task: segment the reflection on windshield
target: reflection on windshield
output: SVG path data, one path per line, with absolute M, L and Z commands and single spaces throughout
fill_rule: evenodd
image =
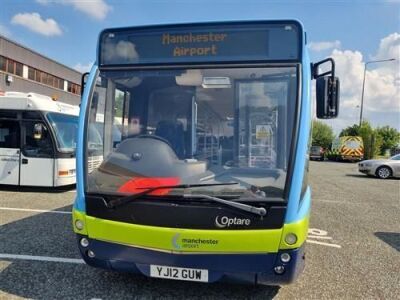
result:
M 71 152 L 75 151 L 76 147 L 77 134 L 78 122 L 78 117 L 76 116 L 50 112 L 46 115 L 49 122 L 53 128 L 56 137 L 58 150 L 62 152 Z
M 283 197 L 288 161 L 297 91 L 296 67 L 282 67 L 278 68 L 260 68 L 208 69 L 106 72 L 101 74 L 101 84 L 95 89 L 89 112 L 89 128 L 96 128 L 101 136 L 103 162 L 88 174 L 88 192 L 134 193 L 146 186 L 145 182 L 156 182 L 159 186 L 171 181 L 175 184 L 218 183 L 239 182 L 235 185 L 191 188 L 190 192 L 219 196 L 228 195 L 251 197 Z M 182 193 L 182 191 L 172 190 L 168 194 Z M 117 127 L 119 134 L 114 133 Z

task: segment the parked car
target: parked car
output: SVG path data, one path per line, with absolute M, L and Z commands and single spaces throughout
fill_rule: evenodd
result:
M 359 168 L 359 171 L 365 174 L 378 177 L 384 179 L 392 177 L 396 177 L 400 178 L 400 153 L 388 159 L 368 160 L 363 161 L 358 164 Z
M 309 156 L 310 160 L 318 160 L 323 161 L 324 159 L 324 151 L 323 147 L 319 146 L 313 146 L 310 148 L 310 152 Z

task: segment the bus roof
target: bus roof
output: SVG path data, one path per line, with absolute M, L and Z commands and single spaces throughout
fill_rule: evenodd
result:
M 45 111 L 52 112 L 56 112 L 65 114 L 79 116 L 79 106 L 69 104 L 52 100 L 52 98 L 44 95 L 33 93 L 11 92 L 6 92 L 5 94 L 0 96 L 0 109 L 25 110 Z

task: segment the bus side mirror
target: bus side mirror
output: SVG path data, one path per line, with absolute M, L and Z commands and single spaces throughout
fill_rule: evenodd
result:
M 339 102 L 340 84 L 339 80 L 335 75 L 335 62 L 331 57 L 326 59 L 312 65 L 312 75 L 313 79 L 316 79 L 316 98 L 317 102 L 316 108 L 317 118 L 321 119 L 325 119 L 336 118 L 339 112 Z M 322 73 L 319 72 L 320 65 L 324 64 L 329 61 L 331 65 L 331 69 Z
M 33 136 L 35 140 L 39 140 L 42 139 L 44 128 L 42 124 L 41 123 L 38 123 L 34 124 L 34 129 Z
M 337 77 L 332 78 L 331 76 L 325 76 L 323 77 L 317 78 L 316 83 L 316 112 L 317 118 L 322 119 L 326 119 L 335 118 L 338 116 L 339 108 L 339 101 L 340 83 Z

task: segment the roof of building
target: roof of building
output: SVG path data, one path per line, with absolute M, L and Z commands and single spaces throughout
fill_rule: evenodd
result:
M 14 44 L 19 47 L 24 48 L 24 49 L 29 51 L 46 59 L 55 63 L 72 71 L 76 72 L 76 73 L 81 75 L 82 73 L 71 67 L 61 63 L 40 53 L 32 49 L 17 42 L 5 36 L 0 34 L 0 39 L 3 39 L 9 42 Z

